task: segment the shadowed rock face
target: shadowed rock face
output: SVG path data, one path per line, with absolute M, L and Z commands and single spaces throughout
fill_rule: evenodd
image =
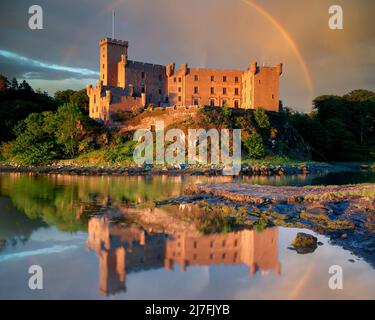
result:
M 192 196 L 191 202 L 199 200 L 203 206 L 218 206 L 223 207 L 228 206 L 234 208 L 245 222 L 250 220 L 255 226 L 259 220 L 268 222 L 269 224 L 287 227 L 305 228 L 329 236 L 332 243 L 337 244 L 363 258 L 375 267 L 375 184 L 360 185 L 305 187 L 281 187 L 240 184 L 229 184 L 203 185 L 190 185 L 185 188 L 185 194 Z

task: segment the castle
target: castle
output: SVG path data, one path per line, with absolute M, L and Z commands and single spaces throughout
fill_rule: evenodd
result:
M 279 98 L 279 78 L 282 73 L 282 63 L 274 67 L 264 66 L 260 67 L 254 61 L 247 70 L 223 70 L 199 68 L 191 68 L 186 64 L 182 64 L 180 70 L 176 69 L 175 63 L 171 63 L 166 66 L 128 60 L 128 41 L 106 38 L 99 41 L 100 55 L 100 79 L 95 86 L 87 85 L 87 93 L 89 97 L 89 114 L 91 118 L 110 124 L 116 113 L 123 111 L 131 111 L 140 110 L 150 105 L 165 107 L 171 106 L 176 107 L 187 106 L 223 106 L 234 108 L 254 109 L 260 107 L 270 111 L 278 112 L 281 105 Z

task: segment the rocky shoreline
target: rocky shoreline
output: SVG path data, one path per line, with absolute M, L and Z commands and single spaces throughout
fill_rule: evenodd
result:
M 171 199 L 158 205 L 172 204 L 197 205 L 207 212 L 213 212 L 218 211 L 230 213 L 229 217 L 246 227 L 266 226 L 277 226 L 307 229 L 326 235 L 330 238 L 331 243 L 339 245 L 365 260 L 375 267 L 375 184 L 335 186 L 279 187 L 242 184 L 224 183 L 222 184 L 188 185 L 185 189 L 185 196 L 177 199 Z
M 221 176 L 223 168 L 218 166 L 204 167 L 184 165 L 180 165 L 173 167 L 154 167 L 151 165 L 146 165 L 142 167 L 134 167 L 130 166 L 124 167 L 116 166 L 108 167 L 86 166 L 62 165 L 34 166 L 0 165 L 0 172 L 32 173 L 37 174 L 54 174 L 77 175 L 106 175 L 123 176 L 146 175 L 194 175 Z M 240 175 L 253 176 L 263 176 L 303 174 L 316 174 L 330 171 L 335 169 L 335 166 L 324 163 L 320 164 L 283 165 L 267 165 L 260 166 L 242 165 Z

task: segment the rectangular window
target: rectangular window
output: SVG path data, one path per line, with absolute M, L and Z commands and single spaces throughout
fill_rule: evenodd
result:
M 159 89 L 159 95 L 163 94 L 162 93 L 162 89 Z
M 239 79 L 237 75 L 235 78 L 235 83 L 238 83 Z
M 143 86 L 141 89 L 141 93 L 145 93 L 145 88 Z
M 211 82 L 215 81 L 215 78 L 212 74 L 211 77 Z
M 178 81 L 181 82 L 182 80 L 181 76 L 180 78 L 179 76 Z
M 227 88 L 224 87 L 223 90 L 223 94 L 226 95 L 227 93 Z
M 181 96 L 178 96 L 178 101 L 181 102 Z
M 237 99 L 235 102 L 235 108 L 239 108 L 239 102 Z
M 198 94 L 198 87 L 194 87 L 194 94 Z
M 178 92 L 182 92 L 180 91 L 182 90 L 180 86 L 178 89 Z
M 175 76 L 174 78 L 174 82 L 176 83 L 177 82 L 177 78 Z
M 141 78 L 144 79 L 145 77 L 145 72 L 141 72 Z
M 214 87 L 211 87 L 210 92 L 212 94 L 216 93 L 215 92 Z
M 194 105 L 197 106 L 199 105 L 199 103 L 198 99 L 194 99 Z
M 195 75 L 194 77 L 194 81 L 198 81 L 199 77 L 198 79 L 198 75 Z
M 160 83 L 162 80 L 162 75 L 160 73 L 159 78 Z
M 235 95 L 239 95 L 239 89 L 237 88 L 235 88 Z
M 222 100 L 222 106 L 225 107 L 227 106 L 227 101 L 226 100 Z
M 227 81 L 227 77 L 225 76 L 223 76 L 223 82 L 226 82 Z
M 103 70 L 105 66 L 103 63 L 102 66 Z
M 274 99 L 274 94 L 272 94 L 272 99 Z
M 210 101 L 210 106 L 213 107 L 215 106 L 215 101 L 216 100 L 212 99 Z

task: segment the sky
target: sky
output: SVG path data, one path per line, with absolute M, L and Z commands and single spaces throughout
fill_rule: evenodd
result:
M 115 9 L 115 38 L 129 41 L 128 59 L 163 64 L 174 61 L 178 67 L 185 62 L 194 67 L 245 69 L 255 60 L 261 65 L 274 65 L 280 62 L 284 63 L 284 72 L 280 79 L 280 98 L 284 105 L 300 111 L 311 111 L 313 97 L 324 94 L 344 94 L 355 89 L 375 90 L 375 1 L 370 0 L 218 0 L 68 0 L 16 0 L 0 0 L 0 72 L 9 78 L 26 79 L 32 86 L 52 94 L 57 90 L 82 88 L 98 80 L 99 60 L 98 41 L 112 34 L 112 10 Z M 29 6 L 39 4 L 43 10 L 43 30 L 31 30 L 28 26 Z M 329 7 L 334 4 L 343 8 L 343 30 L 331 30 L 328 25 Z

